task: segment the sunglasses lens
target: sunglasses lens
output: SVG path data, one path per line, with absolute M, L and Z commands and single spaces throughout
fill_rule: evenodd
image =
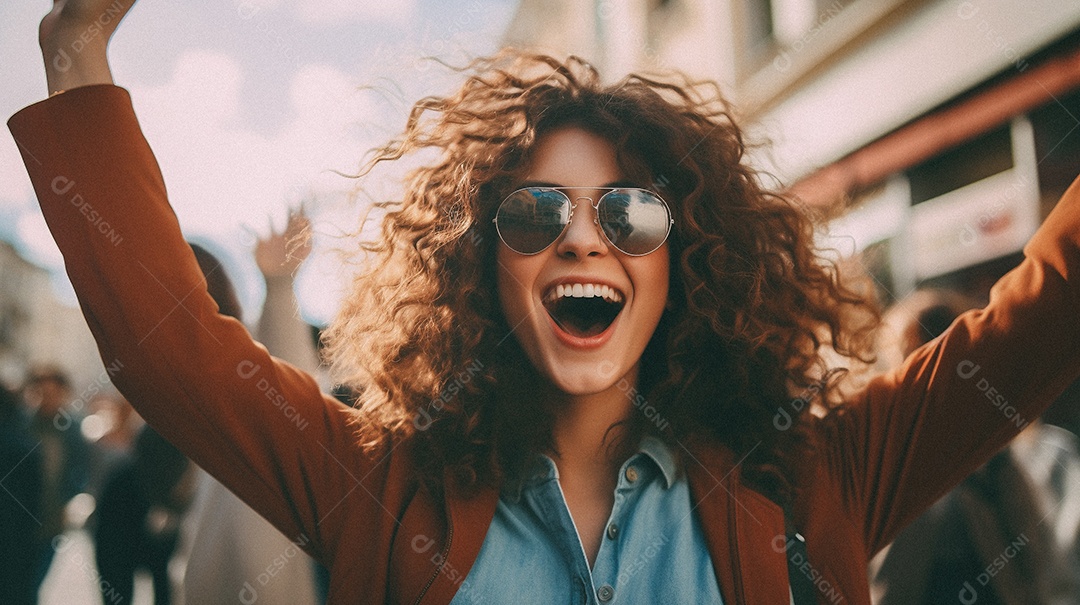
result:
M 569 221 L 570 205 L 568 198 L 559 191 L 531 188 L 526 188 L 514 192 L 503 201 L 497 213 L 496 226 L 500 236 L 507 246 L 520 254 L 535 254 L 545 249 L 558 238 Z
M 620 189 L 610 192 L 602 197 L 598 206 L 598 216 L 599 222 L 606 236 L 615 247 L 629 255 L 643 255 L 651 253 L 663 244 L 669 234 L 671 222 L 669 209 L 664 201 L 649 191 L 638 189 Z

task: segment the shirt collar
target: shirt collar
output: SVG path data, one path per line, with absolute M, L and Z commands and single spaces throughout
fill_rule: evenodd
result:
M 660 439 L 647 434 L 641 441 L 637 452 L 631 456 L 620 468 L 620 475 L 624 475 L 627 467 L 636 459 L 643 455 L 652 461 L 659 470 L 664 479 L 665 489 L 669 488 L 676 482 L 678 470 L 676 459 L 670 447 Z M 537 454 L 525 468 L 520 476 L 507 481 L 503 489 L 504 494 L 513 502 L 519 501 L 523 490 L 549 480 L 559 480 L 558 467 L 551 458 L 543 454 Z
M 651 458 L 660 470 L 665 480 L 665 487 L 669 488 L 675 483 L 677 476 L 677 465 L 675 457 L 669 446 L 660 439 L 652 435 L 648 435 L 643 438 L 638 450 Z

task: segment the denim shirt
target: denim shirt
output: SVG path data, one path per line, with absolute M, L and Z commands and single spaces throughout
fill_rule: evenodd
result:
M 511 482 L 502 490 L 496 511 L 475 563 L 450 605 L 473 605 L 509 602 L 548 605 L 554 603 L 605 605 L 617 603 L 721 603 L 720 593 L 699 520 L 696 515 L 685 473 L 679 473 L 672 452 L 661 440 L 646 436 L 638 451 L 621 466 L 613 506 L 594 565 L 591 570 L 558 481 L 558 470 L 552 458 L 539 456 L 531 472 L 523 481 Z

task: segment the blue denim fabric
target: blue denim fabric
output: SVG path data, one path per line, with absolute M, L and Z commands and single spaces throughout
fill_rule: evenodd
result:
M 540 456 L 528 477 L 503 489 L 494 518 L 475 563 L 451 605 L 472 605 L 501 603 L 609 605 L 615 603 L 721 603 L 720 593 L 685 475 L 677 472 L 675 459 L 668 447 L 656 438 L 648 437 L 620 469 L 614 504 L 594 566 L 591 570 L 563 496 L 555 463 L 548 456 Z

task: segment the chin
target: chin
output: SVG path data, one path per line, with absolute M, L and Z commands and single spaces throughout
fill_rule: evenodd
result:
M 579 379 L 572 377 L 561 377 L 558 379 L 549 378 L 549 382 L 559 391 L 567 395 L 577 397 L 595 395 L 606 391 L 615 385 L 613 380 L 600 380 L 594 377 Z
M 621 390 L 626 390 L 627 381 L 633 383 L 636 379 L 636 363 L 627 368 L 608 360 L 585 360 L 571 361 L 565 360 L 532 360 L 545 381 L 560 393 L 573 397 L 586 397 L 611 391 L 622 385 Z

